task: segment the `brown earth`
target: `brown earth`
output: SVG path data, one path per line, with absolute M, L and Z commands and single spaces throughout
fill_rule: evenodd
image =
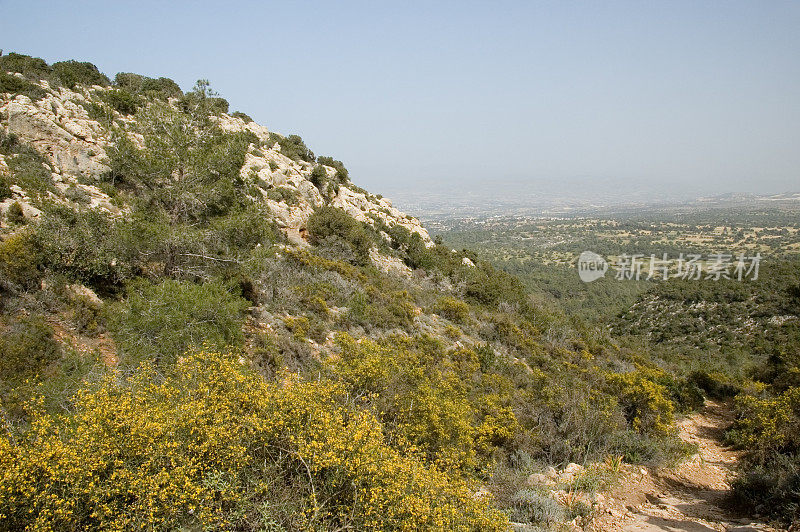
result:
M 96 335 L 84 335 L 77 332 L 74 328 L 63 325 L 60 321 L 51 320 L 50 323 L 53 328 L 55 338 L 64 345 L 76 350 L 80 354 L 87 356 L 93 353 L 98 353 L 101 359 L 108 367 L 112 367 L 116 366 L 118 362 L 117 351 L 114 341 L 108 333 L 100 333 Z

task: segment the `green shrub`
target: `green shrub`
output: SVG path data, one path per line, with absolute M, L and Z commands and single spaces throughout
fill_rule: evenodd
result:
M 240 111 L 236 111 L 231 114 L 232 117 L 241 119 L 246 123 L 251 123 L 255 121 L 248 115 L 243 112 Z
M 416 269 L 432 269 L 435 265 L 435 257 L 427 248 L 419 233 L 412 232 L 400 224 L 396 224 L 386 230 L 392 241 L 392 247 L 404 253 L 404 262 L 410 267 Z
M 793 520 L 800 514 L 800 457 L 793 455 L 775 454 L 770 460 L 762 464 L 745 463 L 732 484 L 734 499 L 740 508 L 748 508 L 763 515 L 767 515 L 787 525 L 791 525 Z
M 77 211 L 65 206 L 54 206 L 47 209 L 35 231 L 36 242 L 39 247 L 43 264 L 53 271 L 64 274 L 87 285 L 103 291 L 113 291 L 119 287 L 121 283 L 133 275 L 135 255 L 139 252 L 138 246 L 139 242 L 131 242 L 125 238 L 120 226 L 121 222 L 111 216 L 100 211 L 92 210 Z
M 318 189 L 323 189 L 328 182 L 328 176 L 326 171 L 324 167 L 320 165 L 315 166 L 310 174 L 309 179 Z
M 64 191 L 64 197 L 76 203 L 83 205 L 88 205 L 91 201 L 91 195 L 85 190 L 73 184 Z
M 165 100 L 169 98 L 179 98 L 183 96 L 183 93 L 179 86 L 171 79 L 163 77 L 156 79 L 132 73 L 117 73 L 114 80 L 114 85 L 135 95 L 145 95 L 157 97 Z
M 180 100 L 179 104 L 183 111 L 203 121 L 207 121 L 208 115 L 217 115 L 228 112 L 229 108 L 229 104 L 227 100 L 218 96 L 218 93 L 211 89 L 208 80 L 198 80 L 193 90 L 185 94 Z
M 87 62 L 80 62 L 73 60 L 57 62 L 52 65 L 53 72 L 53 76 L 65 86 L 71 89 L 80 84 L 89 86 L 94 85 L 108 86 L 111 84 L 109 79 L 103 74 L 98 69 L 94 64 Z
M 146 153 L 139 149 L 137 145 L 125 134 L 115 135 L 113 144 L 105 149 L 109 159 L 108 164 L 110 168 L 109 172 L 103 176 L 104 180 L 114 186 L 132 189 L 140 189 L 145 187 L 149 184 L 147 179 L 149 162 Z
M 406 330 L 411 330 L 413 326 L 413 319 L 416 314 L 416 306 L 407 291 L 392 291 L 387 293 L 374 293 L 372 302 L 365 294 L 360 292 L 353 295 L 348 304 L 348 318 L 354 322 L 370 328 L 385 329 L 400 328 Z
M 8 182 L 8 178 L 4 174 L 0 174 L 0 202 L 8 198 L 11 198 L 13 194 Z
M 71 323 L 79 333 L 91 336 L 96 336 L 101 331 L 102 318 L 100 305 L 85 295 L 77 294 L 70 294 L 69 301 L 69 317 Z
M 659 436 L 651 434 L 643 434 L 629 430 L 616 432 L 612 438 L 610 450 L 613 454 L 622 456 L 625 462 L 635 464 L 645 464 L 658 467 L 674 465 L 692 456 L 697 453 L 697 446 L 681 440 L 674 436 Z
M 515 303 L 524 303 L 526 293 L 519 279 L 501 270 L 495 268 L 484 262 L 480 262 L 476 267 L 467 268 L 463 274 L 466 296 L 477 302 L 487 305 L 495 305 L 500 302 Z
M 229 103 L 226 99 L 219 97 L 213 97 L 208 99 L 208 106 L 211 114 L 220 115 L 218 114 L 228 113 L 229 109 Z
M 137 114 L 138 125 L 145 141 L 145 149 L 140 149 L 124 136 L 120 136 L 115 146 L 108 150 L 111 170 L 106 179 L 135 190 L 143 206 L 170 214 L 173 223 L 194 222 L 225 214 L 250 203 L 246 193 L 249 186 L 240 176 L 240 170 L 250 144 L 258 140 L 252 132 L 227 133 L 212 123 L 204 113 L 208 101 L 195 92 L 186 96 L 197 104 L 189 114 L 179 112 L 164 103 L 154 102 Z
M 40 316 L 22 316 L 13 320 L 9 326 L 1 327 L 0 342 L 0 381 L 8 381 L 19 383 L 21 379 L 33 376 L 43 371 L 60 356 L 60 347 L 53 337 L 53 330 Z
M 294 160 L 301 160 L 309 162 L 315 162 L 315 155 L 307 147 L 299 135 L 290 135 L 285 137 L 276 133 L 270 133 L 269 141 L 270 145 L 274 145 L 277 141 L 281 149 L 282 154 Z
M 525 488 L 513 495 L 510 519 L 514 522 L 542 525 L 548 529 L 562 522 L 566 519 L 566 514 L 563 507 L 550 495 L 530 488 Z
M 201 284 L 168 280 L 157 284 L 141 281 L 132 283 L 127 291 L 128 297 L 112 309 L 109 319 L 114 337 L 123 352 L 125 363 L 135 365 L 144 360 L 155 360 L 159 365 L 168 366 L 191 347 L 211 346 L 222 349 L 231 346 L 239 346 L 242 341 L 241 325 L 243 312 L 248 306 L 247 301 L 233 294 L 220 283 L 212 282 Z
M 89 118 L 107 126 L 108 127 L 113 123 L 114 115 L 112 109 L 105 103 L 92 100 L 79 100 L 77 103 L 88 113 Z
M 35 239 L 30 231 L 19 231 L 0 242 L 0 271 L 6 279 L 23 287 L 31 288 L 42 275 L 38 269 L 40 253 Z
M 36 101 L 42 98 L 47 94 L 45 90 L 38 86 L 24 79 L 21 79 L 11 74 L 4 72 L 0 72 L 0 93 L 22 94 L 30 98 L 31 100 Z
M 18 185 L 31 195 L 38 195 L 48 191 L 57 192 L 52 182 L 52 175 L 49 166 L 43 156 L 31 147 L 20 142 L 14 134 L 9 135 L 0 130 L 0 154 L 4 155 L 10 170 L 10 182 Z
M 308 223 L 308 230 L 312 243 L 319 244 L 330 238 L 340 238 L 350 246 L 356 255 L 358 264 L 365 265 L 369 263 L 369 250 L 372 245 L 372 241 L 363 224 L 350 216 L 344 211 L 335 207 L 321 206 L 310 217 Z
M 704 406 L 705 398 L 702 389 L 689 379 L 677 379 L 671 378 L 665 385 L 669 391 L 672 399 L 678 409 L 682 412 L 688 412 L 696 410 Z
M 120 72 L 115 75 L 114 81 L 114 85 L 131 93 L 136 94 L 140 92 L 145 76 L 133 73 L 128 73 Z
M 493 298 L 487 294 L 479 295 L 480 289 L 474 282 L 475 272 L 466 270 L 462 264 L 463 257 L 468 256 L 466 252 L 457 253 L 442 245 L 427 246 L 418 232 L 413 232 L 398 223 L 388 228 L 382 228 L 390 236 L 391 246 L 399 251 L 404 261 L 409 267 L 429 271 L 436 270 L 440 273 L 468 286 L 471 296 L 477 296 L 476 299 Z M 515 294 L 509 301 L 515 302 L 524 299 L 524 291 L 520 283 L 515 277 L 507 275 L 493 268 L 487 264 L 481 264 L 480 268 L 484 277 L 488 277 L 489 273 L 498 278 L 496 281 L 497 287 L 495 291 L 499 297 L 504 297 L 499 293 L 505 285 L 508 295 L 514 290 Z M 476 257 L 472 256 L 473 262 L 477 262 Z
M 532 457 L 550 463 L 582 462 L 601 459 L 614 449 L 613 437 L 626 429 L 626 422 L 615 399 L 567 371 L 561 371 L 554 378 L 549 367 L 546 372 L 538 368 L 525 379 L 524 387 L 515 403 L 515 414 L 521 426 L 527 430 L 518 434 L 513 444 L 516 450 L 523 451 Z
M 272 200 L 285 203 L 289 206 L 299 205 L 300 195 L 296 189 L 280 186 L 267 190 L 267 197 Z
M 184 94 L 180 87 L 174 80 L 165 77 L 153 78 L 149 78 L 145 77 L 142 82 L 140 91 L 146 94 L 152 94 L 163 99 L 176 98 L 181 98 Z
M 52 71 L 52 69 L 43 59 L 22 54 L 12 52 L 8 54 L 0 56 L 0 71 L 22 73 L 26 78 L 39 80 L 48 78 Z
M 60 385 L 64 388 L 69 388 L 68 384 L 57 379 L 63 372 L 58 362 L 63 358 L 61 345 L 56 341 L 52 327 L 38 314 L 28 314 L 23 311 L 15 315 L 6 315 L 0 326 L 0 418 L 7 420 L 23 421 L 29 416 L 26 406 L 30 398 L 45 393 L 43 405 L 47 407 L 54 406 L 62 410 L 67 402 L 56 388 Z
M 126 115 L 130 115 L 134 114 L 142 103 L 143 102 L 132 93 L 125 89 L 114 89 L 102 93 L 100 98 L 112 108 L 121 114 Z
M 299 285 L 291 287 L 292 291 L 296 293 L 300 298 L 300 302 L 308 309 L 324 317 L 329 314 L 328 302 L 335 299 L 338 294 L 338 290 L 331 283 L 322 281 L 316 281 Z
M 267 247 L 280 240 L 279 231 L 269 219 L 268 214 L 262 206 L 252 205 L 247 207 L 235 210 L 222 217 L 216 218 L 210 222 L 206 235 L 206 242 L 209 246 L 212 254 L 223 257 L 234 258 L 238 257 L 243 258 L 258 246 Z
M 741 389 L 729 380 L 731 379 L 722 374 L 700 370 L 696 370 L 691 373 L 688 378 L 689 382 L 694 384 L 708 396 L 715 399 L 724 399 L 734 397 Z
M 449 296 L 444 296 L 439 299 L 434 307 L 434 311 L 440 314 L 446 318 L 457 323 L 468 323 L 470 316 L 470 312 L 469 305 L 462 301 Z
M 335 179 L 340 183 L 346 183 L 349 179 L 349 174 L 343 163 L 339 160 L 335 160 L 331 157 L 325 156 L 321 156 L 317 158 L 317 162 L 321 164 L 326 166 L 333 167 L 336 171 Z

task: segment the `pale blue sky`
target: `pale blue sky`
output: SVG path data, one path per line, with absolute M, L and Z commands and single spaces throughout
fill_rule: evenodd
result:
M 800 189 L 800 2 L 763 1 L 505 2 L 216 2 L 0 1 L 0 48 L 39 56 L 51 62 L 69 58 L 91 61 L 111 77 L 120 70 L 173 78 L 186 90 L 199 78 L 206 78 L 231 104 L 277 132 L 301 134 L 314 151 L 344 160 L 356 182 L 376 191 L 451 190 L 457 195 L 480 182 L 495 181 L 500 192 L 524 184 L 534 191 L 538 183 L 587 187 L 611 181 L 654 190 L 685 188 L 687 195 L 734 191 L 777 192 Z

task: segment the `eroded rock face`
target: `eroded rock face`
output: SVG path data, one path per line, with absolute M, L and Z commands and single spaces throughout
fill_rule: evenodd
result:
M 408 277 L 411 275 L 411 269 L 399 258 L 381 254 L 376 248 L 372 248 L 369 253 L 371 261 L 376 268 L 384 273 L 398 275 Z
M 360 221 L 372 224 L 373 220 L 370 215 L 376 216 L 388 226 L 400 225 L 413 233 L 418 233 L 427 247 L 434 246 L 433 242 L 428 233 L 416 218 L 409 217 L 397 209 L 387 200 L 351 190 L 346 186 L 341 186 L 338 193 L 331 202 L 332 206 L 343 209 L 351 216 Z
M 255 134 L 262 142 L 266 142 L 269 140 L 270 132 L 266 127 L 253 122 L 245 122 L 245 120 L 225 114 L 215 118 L 221 129 L 230 132 L 236 132 L 249 131 Z
M 50 93 L 44 98 L 35 102 L 23 95 L 18 95 L 7 101 L 0 100 L 0 116 L 6 133 L 15 135 L 21 140 L 36 148 L 49 161 L 56 173 L 95 179 L 107 171 L 105 147 L 109 144 L 102 126 L 96 121 L 90 119 L 86 110 L 76 102 L 87 100 L 83 94 L 60 88 L 59 93 Z

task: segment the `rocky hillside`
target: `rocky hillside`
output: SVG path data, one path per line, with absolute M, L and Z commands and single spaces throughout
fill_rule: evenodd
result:
M 44 157 L 51 187 L 45 197 L 49 200 L 66 203 L 70 194 L 86 197 L 90 207 L 118 215 L 125 205 L 115 206 L 111 198 L 98 185 L 111 171 L 107 150 L 114 146 L 121 131 L 140 149 L 145 149 L 144 137 L 138 132 L 136 117 L 122 112 L 132 110 L 124 105 L 108 105 L 122 89 L 99 85 L 84 85 L 52 87 L 46 79 L 27 79 L 21 72 L 4 74 L 31 86 L 27 92 L 35 91 L 33 96 L 0 91 L 0 126 L 7 136 L 12 136 L 34 149 Z M 330 205 L 341 209 L 360 222 L 390 227 L 398 225 L 420 235 L 427 246 L 433 245 L 430 237 L 418 220 L 395 209 L 388 199 L 372 195 L 351 183 L 342 164 L 325 157 L 317 162 L 306 154 L 288 153 L 286 147 L 296 147 L 283 136 L 274 133 L 245 116 L 234 116 L 221 112 L 211 118 L 223 132 L 253 134 L 239 173 L 253 200 L 266 205 L 272 218 L 294 243 L 301 244 L 300 238 L 307 238 L 307 222 L 314 209 L 322 205 Z M 12 188 L 12 195 L 0 204 L 4 214 L 12 203 L 19 202 L 28 218 L 39 216 L 37 193 L 21 182 Z M 167 98 L 164 103 L 176 111 L 180 98 Z M 4 157 L 0 155 L 0 172 L 11 172 Z

